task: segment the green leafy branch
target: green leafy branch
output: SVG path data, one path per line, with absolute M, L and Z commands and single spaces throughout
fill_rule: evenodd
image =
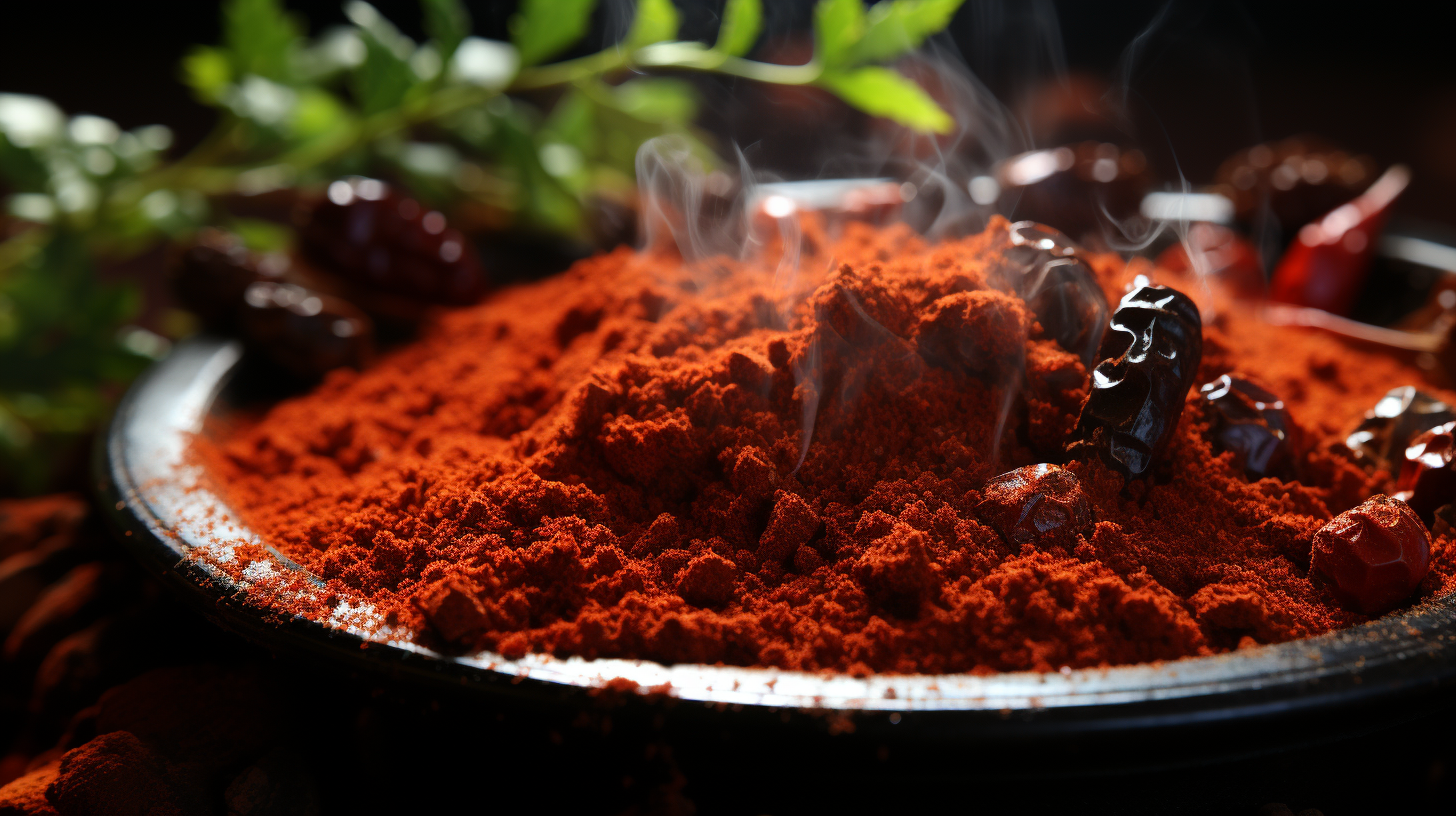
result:
M 761 30 L 762 12 L 759 0 L 729 0 L 716 44 L 676 41 L 679 17 L 669 0 L 642 0 L 626 37 L 617 46 L 589 56 L 553 64 L 540 64 L 575 43 L 585 30 L 593 4 L 590 0 L 526 1 L 512 23 L 512 47 L 475 39 L 468 61 L 456 66 L 456 83 L 441 68 L 467 40 L 464 11 L 448 0 L 426 2 L 426 22 L 434 40 L 418 49 L 367 5 L 357 1 L 348 5 L 363 47 L 363 58 L 352 74 L 351 87 L 361 115 L 352 122 L 337 115 L 342 106 L 315 90 L 300 102 L 300 110 L 330 108 L 334 128 L 269 159 L 281 175 L 325 164 L 354 149 L 482 105 L 499 96 L 597 82 L 636 69 L 711 72 L 777 84 L 814 85 L 831 90 L 855 106 L 919 130 L 945 133 L 953 124 L 949 116 L 915 83 L 887 67 L 866 64 L 901 57 L 945 25 L 962 0 L 887 0 L 866 11 L 859 0 L 824 0 L 816 14 L 816 56 L 805 65 L 787 66 L 745 59 Z M 267 86 L 228 85 L 230 78 L 248 67 L 262 65 L 271 73 L 254 75 L 292 85 L 300 78 L 263 58 L 275 51 L 287 23 L 252 24 L 253 40 L 238 39 L 232 60 L 219 50 L 201 49 L 188 60 L 190 81 L 204 99 L 223 100 L 244 94 L 234 108 L 252 105 L 255 119 L 278 107 L 269 103 Z M 227 191 L 243 172 L 268 170 L 266 163 L 244 167 L 184 165 L 173 178 L 156 178 L 156 184 L 175 183 L 212 194 Z M 692 111 L 691 92 L 683 86 L 657 85 L 657 95 L 675 95 L 679 100 L 662 103 L 679 111 Z M 327 76 L 328 57 L 317 53 L 304 63 Z M 684 126 L 685 122 L 646 121 L 651 126 Z M 262 8 L 272 0 L 246 0 L 247 5 Z M 317 115 L 298 119 L 328 121 L 330 117 Z
M 168 344 L 164 338 L 131 325 L 142 301 L 132 285 L 98 283 L 95 268 L 187 236 L 204 224 L 223 223 L 256 243 L 287 243 L 286 227 L 229 217 L 219 197 L 322 184 L 344 173 L 363 172 L 400 177 L 417 196 L 454 212 L 465 228 L 488 229 L 514 225 L 566 235 L 582 232 L 584 204 L 595 194 L 630 192 L 636 150 L 645 140 L 667 133 L 681 134 L 712 155 L 694 124 L 699 100 L 684 73 L 711 73 L 770 83 L 820 86 L 866 112 L 927 132 L 946 132 L 953 121 L 918 85 L 888 66 L 946 26 L 962 0 L 884 0 L 867 9 L 860 0 L 821 0 L 814 12 L 815 55 L 803 65 L 779 65 L 749 58 L 763 28 L 762 0 L 728 0 L 714 43 L 679 40 L 679 13 L 670 0 L 640 0 L 624 39 L 595 54 L 554 62 L 588 31 L 596 0 L 522 0 L 506 43 L 472 36 L 470 17 L 459 0 L 420 0 L 426 41 L 418 44 L 363 0 L 344 5 L 349 24 L 306 38 L 302 23 L 276 0 L 225 0 L 222 43 L 194 48 L 183 61 L 182 77 L 198 99 L 219 112 L 216 128 L 189 153 L 169 163 L 170 132 L 158 125 L 126 132 L 99 116 L 67 117 L 50 101 L 0 93 L 0 370 L 0 491 L 43 488 L 67 448 L 100 422 L 116 392 Z

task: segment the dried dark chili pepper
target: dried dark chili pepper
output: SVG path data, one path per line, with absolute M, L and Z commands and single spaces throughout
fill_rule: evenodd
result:
M 245 290 L 256 281 L 280 281 L 290 265 L 285 255 L 260 255 L 250 252 L 237 236 L 211 227 L 199 232 L 194 242 L 177 257 L 172 273 L 172 286 L 180 304 L 197 315 L 204 326 L 213 331 L 230 332 L 235 331 L 237 318 Z
M 238 318 L 239 329 L 249 347 L 262 353 L 283 369 L 300 378 L 311 379 L 335 368 L 344 367 L 364 368 L 373 356 L 373 334 L 371 321 L 364 313 L 344 300 L 294 285 L 258 281 L 247 288 L 242 299 L 243 305 Z
M 207 229 L 179 256 L 172 282 L 180 302 L 199 317 L 208 330 L 240 336 L 250 349 L 296 377 L 313 380 L 331 369 L 346 366 L 361 368 L 372 359 L 374 350 L 373 323 L 365 313 L 347 301 L 295 283 L 301 279 L 285 254 L 263 255 L 249 251 L 238 237 L 216 229 Z
M 1083 406 L 1072 444 L 1074 452 L 1093 451 L 1109 466 L 1130 479 L 1145 477 L 1173 434 L 1184 407 L 1184 399 L 1195 378 L 1202 351 L 1201 320 L 1194 302 L 1177 290 L 1146 283 L 1124 296 L 1113 316 L 1102 350 L 1104 361 L 1094 370 L 1090 394 Z
M 352 286 L 376 289 L 421 301 L 448 304 L 467 304 L 477 301 L 485 292 L 489 281 L 473 246 L 459 231 L 449 227 L 444 216 L 403 195 L 381 181 L 358 177 L 331 183 L 326 196 L 306 216 L 300 232 L 301 248 L 308 258 Z
M 1388 391 L 1366 415 L 1364 419 L 1345 440 L 1345 445 L 1360 463 L 1371 469 L 1383 469 L 1392 474 L 1397 473 L 1403 461 L 1406 448 L 1414 438 L 1431 429 L 1456 419 L 1456 414 L 1450 406 L 1436 397 L 1411 386 L 1403 386 Z
M 1295 427 L 1282 401 L 1275 395 L 1243 378 L 1226 374 L 1200 388 L 1211 418 L 1210 437 L 1217 450 L 1233 452 L 1236 466 L 1242 468 L 1250 479 L 1261 479 L 1267 476 L 1290 477 L 1293 473 L 1294 453 L 1293 438 Z
M 976 506 L 976 514 L 995 529 L 1007 543 L 1015 547 L 1030 543 L 1075 544 L 1077 534 L 1086 531 L 1094 523 L 1091 507 L 1076 475 L 1070 471 L 1053 464 L 1038 464 L 1019 468 L 994 478 L 982 488 L 982 499 Z
M 1456 434 L 1456 422 L 1449 422 L 1431 429 L 1412 440 L 1406 449 L 1397 487 L 1400 492 L 1395 495 L 1406 501 L 1428 526 L 1433 526 L 1435 510 L 1456 500 Z
M 1124 150 L 1114 144 L 1089 141 L 1020 154 L 1007 159 L 998 166 L 995 176 L 1000 189 L 999 205 L 1002 211 L 1056 226 L 1075 235 L 1094 230 L 1108 218 L 1123 219 L 1135 214 L 1144 196 L 1152 187 L 1153 178 L 1143 154 L 1136 149 Z
M 1098 359 L 1097 352 L 1105 333 L 1109 308 L 1106 298 L 1091 269 L 1076 257 L 1080 248 L 1058 230 L 1030 221 L 1012 224 L 1008 232 L 1011 246 L 1005 253 L 1006 261 L 998 270 L 996 283 L 1020 296 L 1036 316 L 1046 335 L 1070 352 L 1078 355 L 1089 370 Z
M 1379 172 L 1376 162 L 1369 156 L 1352 154 L 1321 141 L 1307 137 L 1293 137 L 1282 141 L 1259 144 L 1238 152 L 1225 161 L 1216 172 L 1214 189 L 1234 202 L 1236 218 L 1243 224 L 1255 224 L 1265 208 L 1277 219 L 1287 235 L 1291 235 L 1301 227 L 1355 197 L 1374 181 Z

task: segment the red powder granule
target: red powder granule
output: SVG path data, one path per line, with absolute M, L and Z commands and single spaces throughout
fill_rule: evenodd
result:
M 59 761 L 45 765 L 15 779 L 0 787 L 0 814 L 19 816 L 55 816 L 57 812 L 46 799 L 46 791 L 59 773 Z
M 837 242 L 815 232 L 796 279 L 767 261 L 685 263 L 674 254 L 619 251 L 584 261 L 557 278 L 501 291 L 477 306 L 442 314 L 413 342 L 362 373 L 337 371 L 312 393 L 286 402 L 197 448 L 228 501 L 265 540 L 331 583 L 339 596 L 366 597 L 425 642 L 441 648 L 627 657 L 866 673 L 1043 670 L 1178 658 L 1317 634 L 1366 620 L 1342 607 L 1309 568 L 1312 534 L 1327 520 L 1389 486 L 1388 473 L 1368 474 L 1337 450 L 1338 443 L 1389 388 L 1424 381 L 1410 362 L 1308 330 L 1270 327 L 1183 278 L 1161 280 L 1220 310 L 1206 322 L 1200 383 L 1232 372 L 1281 396 L 1301 429 L 1295 481 L 1249 481 L 1230 453 L 1215 454 L 1197 389 L 1153 478 L 1129 484 L 1099 463 L 1066 462 L 1092 511 L 1091 526 L 1013 548 L 976 512 L 988 479 L 1021 466 L 1059 462 L 1089 385 L 1081 362 L 1049 340 L 1021 301 L 986 284 L 1009 239 L 999 218 L 980 235 L 930 246 L 907 229 L 851 226 Z M 1113 303 L 1132 274 L 1152 269 L 1106 256 L 1091 259 Z M 1423 596 L 1443 591 L 1453 575 L 1448 538 L 1437 537 Z
M 145 743 L 126 730 L 102 735 L 69 752 L 61 759 L 57 775 L 45 792 L 49 803 L 60 813 L 110 813 L 143 816 L 179 816 L 185 812 L 174 799 L 169 783 L 166 763 Z

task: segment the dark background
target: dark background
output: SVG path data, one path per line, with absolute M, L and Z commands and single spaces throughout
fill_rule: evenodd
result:
M 1057 2 L 1010 0 L 968 0 L 950 27 L 955 47 L 980 80 L 1006 104 L 1014 108 L 1029 89 L 1068 73 L 1102 76 L 1127 90 L 1134 127 L 1128 137 L 1145 148 L 1166 179 L 1180 170 L 1194 183 L 1208 181 L 1224 157 L 1255 142 L 1303 133 L 1319 134 L 1350 150 L 1370 153 L 1381 163 L 1405 162 L 1413 168 L 1415 180 L 1400 206 L 1401 214 L 1456 226 L 1456 63 L 1449 38 L 1456 27 L 1456 5 L 1337 4 L 1246 2 Z M 181 147 L 200 139 L 211 124 L 211 111 L 193 101 L 178 79 L 178 61 L 191 45 L 218 40 L 217 5 L 197 2 L 129 3 L 8 3 L 0 33 L 0 90 L 47 95 L 69 112 L 105 115 L 128 127 L 160 122 L 175 128 Z M 776 51 L 809 25 L 811 2 L 766 2 L 766 30 L 759 53 Z M 602 0 L 596 26 L 581 48 L 592 51 L 619 35 L 631 9 L 627 0 Z M 515 3 L 467 1 L 479 35 L 504 39 Z M 711 0 L 677 0 L 684 13 L 684 36 L 712 37 L 721 3 Z M 288 0 L 314 34 L 345 19 L 337 0 Z M 380 0 L 376 7 L 408 33 L 420 39 L 419 12 L 414 0 Z M 716 124 L 741 141 L 753 138 L 764 123 L 739 119 Z
M 1089 812 L 1289 813 L 1263 806 L 1278 801 L 1331 813 L 1450 811 L 1453 714 L 1441 698 L 1423 699 L 1399 709 L 1400 724 L 1327 743 L 1197 767 L 1067 778 L 1077 760 L 1025 751 L 1023 776 L 970 772 L 985 759 L 912 741 L 890 748 L 866 739 L 829 741 L 813 736 L 755 747 L 756 735 L 727 736 L 621 716 L 610 737 L 597 719 L 583 725 L 569 712 L 519 714 L 468 699 L 454 702 L 255 650 L 221 636 L 198 620 L 173 641 L 221 652 L 263 674 L 329 691 L 293 701 L 311 722 L 313 738 L 344 743 L 338 755 L 317 744 L 319 787 L 367 809 L 419 789 L 480 793 L 476 805 L 499 797 L 519 806 L 539 796 L 545 812 L 558 795 L 590 811 L 588 792 L 627 786 L 626 776 L 671 778 L 672 797 L 635 799 L 619 792 L 596 804 L 621 812 L 678 812 L 689 799 L 700 812 L 814 812 L 824 806 L 928 809 L 928 797 L 962 811 L 992 802 L 995 810 Z M 1311 3 L 1022 2 L 969 0 L 950 28 L 956 49 L 988 89 L 1013 110 L 1028 91 L 1066 74 L 1098 76 L 1128 90 L 1131 138 L 1195 183 L 1208 181 L 1226 155 L 1259 141 L 1312 132 L 1385 163 L 1406 162 L 1415 179 L 1398 210 L 1404 217 L 1456 226 L 1456 63 L 1449 38 L 1456 29 L 1456 4 L 1433 11 L 1381 3 L 1358 9 Z M 216 42 L 219 12 L 213 3 L 7 3 L 0 31 L 0 90 L 49 96 L 70 113 L 95 112 L 128 127 L 160 122 L 173 127 L 181 149 L 203 137 L 213 117 L 177 80 L 177 62 L 192 44 Z M 769 2 L 764 51 L 787 45 L 808 23 L 810 4 Z M 1305 723 L 1285 723 L 1220 735 L 1243 754 L 1298 740 Z M 467 2 L 480 35 L 503 39 L 513 3 Z M 314 33 L 344 20 L 337 1 L 288 0 Z M 1186 756 L 1208 733 L 1157 734 L 1135 752 Z M 592 50 L 619 32 L 627 4 L 605 2 L 585 49 Z M 719 3 L 694 3 L 685 10 L 685 35 L 711 37 Z M 380 0 L 380 11 L 419 38 L 418 6 L 411 0 Z M 1089 740 L 1080 749 L 1106 769 L 1135 736 L 1118 744 Z M 750 139 L 762 123 L 727 117 L 715 123 L 735 139 Z

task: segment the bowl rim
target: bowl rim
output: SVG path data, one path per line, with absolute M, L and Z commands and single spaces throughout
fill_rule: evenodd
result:
M 1040 721 L 1096 729 L 1227 720 L 1367 700 L 1444 685 L 1456 677 L 1456 592 L 1432 598 L 1402 612 L 1316 637 L 1170 661 L 1043 673 L 868 675 L 695 664 L 666 665 L 646 660 L 561 658 L 537 653 L 513 660 L 491 652 L 452 656 L 418 644 L 385 626 L 377 614 L 346 597 L 327 621 L 286 614 L 255 599 L 249 588 L 278 574 L 301 576 L 297 592 L 320 591 L 324 583 L 272 548 L 270 559 L 249 566 L 257 581 L 222 570 L 231 546 L 257 537 L 233 520 L 224 501 L 197 483 L 198 468 L 181 460 L 189 438 L 202 430 L 205 417 L 224 402 L 224 390 L 243 356 L 238 342 L 204 335 L 183 342 L 139 377 L 124 397 L 97 449 L 97 489 L 117 538 L 154 573 L 225 626 L 266 645 L 291 646 L 489 692 L 548 696 L 632 693 L 726 707 L 860 714 L 930 713 L 990 723 Z

